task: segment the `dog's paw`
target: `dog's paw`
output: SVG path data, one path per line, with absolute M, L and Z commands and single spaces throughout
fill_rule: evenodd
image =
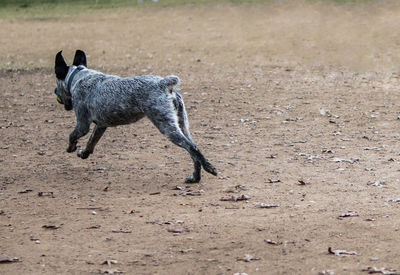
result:
M 67 149 L 66 151 L 69 153 L 71 153 L 75 151 L 76 151 L 77 147 L 77 145 L 75 144 L 70 144 Z
M 84 159 L 88 158 L 91 153 L 91 152 L 84 150 L 79 150 L 77 154 L 78 156 L 79 157 L 83 159 Z
M 204 170 L 211 174 L 215 176 L 217 176 L 218 173 L 216 168 L 210 163 L 207 160 L 204 164 L 203 162 L 203 166 Z
M 190 183 L 188 184 L 192 183 L 196 183 L 200 182 L 201 177 L 200 179 L 200 177 L 196 178 L 192 175 L 188 177 L 187 177 L 185 181 L 185 183 Z

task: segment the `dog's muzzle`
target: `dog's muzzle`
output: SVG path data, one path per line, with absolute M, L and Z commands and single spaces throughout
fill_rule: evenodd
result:
M 64 104 L 64 107 L 66 111 L 69 111 L 73 109 L 72 103 L 70 100 L 68 104 L 68 100 L 67 103 Z

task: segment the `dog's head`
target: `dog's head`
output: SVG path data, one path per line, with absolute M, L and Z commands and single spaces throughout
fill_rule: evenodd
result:
M 72 102 L 72 97 L 70 92 L 68 89 L 68 84 L 66 80 L 68 74 L 70 70 L 70 66 L 67 65 L 62 55 L 62 51 L 57 53 L 55 60 L 55 72 L 57 80 L 57 85 L 55 89 L 55 93 L 57 97 L 57 100 L 59 103 L 64 105 L 65 110 L 72 110 L 73 107 Z M 78 66 L 82 65 L 86 67 L 87 63 L 86 56 L 84 52 L 80 50 L 77 50 L 74 57 L 73 66 Z

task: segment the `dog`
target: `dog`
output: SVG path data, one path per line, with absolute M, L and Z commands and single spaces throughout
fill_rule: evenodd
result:
M 76 151 L 78 139 L 86 135 L 90 130 L 91 122 L 96 125 L 87 143 L 86 148 L 77 152 L 78 157 L 86 160 L 93 152 L 96 145 L 108 127 L 112 127 L 136 122 L 144 117 L 149 118 L 156 128 L 174 144 L 185 149 L 190 155 L 194 164 L 194 170 L 192 175 L 186 178 L 185 183 L 198 183 L 201 179 L 201 168 L 213 175 L 217 176 L 217 169 L 207 160 L 194 143 L 189 130 L 189 123 L 183 99 L 179 89 L 175 87 L 180 81 L 178 77 L 171 75 L 164 78 L 157 76 L 149 75 L 123 78 L 118 76 L 104 74 L 98 71 L 88 69 L 86 54 L 80 50 L 76 50 L 72 66 L 67 66 L 61 51 L 56 54 L 55 61 L 55 72 L 57 80 L 57 85 L 55 92 L 58 102 L 64 105 L 65 110 L 74 110 L 77 121 L 76 128 L 69 134 L 69 144 L 67 149 L 69 153 Z

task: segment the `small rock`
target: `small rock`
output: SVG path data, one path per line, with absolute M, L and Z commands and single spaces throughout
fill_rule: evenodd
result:
M 342 159 L 340 159 L 342 158 L 332 158 L 331 161 L 334 162 L 347 162 L 351 164 L 355 163 L 355 162 L 359 161 L 359 158 Z
M 243 258 L 237 258 L 237 261 L 251 262 L 252 261 L 260 260 L 260 258 L 254 257 L 255 256 L 249 254 L 245 254 Z
M 183 192 L 178 195 L 187 196 L 201 196 L 202 194 L 202 192 L 200 191 L 186 191 L 188 192 Z
M 233 202 L 242 201 L 246 201 L 250 199 L 251 198 L 247 195 L 243 194 L 239 196 L 233 196 L 219 199 L 222 201 L 235 201 Z
M 280 245 L 283 243 L 281 242 L 273 241 L 269 239 L 265 240 L 263 240 L 267 243 L 273 245 Z
M 329 246 L 328 251 L 331 254 L 337 255 L 335 256 L 348 255 L 359 255 L 358 253 L 353 251 L 339 250 L 332 250 L 331 246 L 330 248 Z
M 278 183 L 282 181 L 279 179 L 268 179 L 268 183 Z
M 400 202 L 400 198 L 390 198 L 386 200 L 388 201 L 386 202 Z
M 270 204 L 260 203 L 255 206 L 258 208 L 275 208 L 281 206 L 278 204 Z
M 386 185 L 386 182 L 382 181 L 376 181 L 373 183 L 369 185 L 381 188 L 384 186 L 382 185 Z

